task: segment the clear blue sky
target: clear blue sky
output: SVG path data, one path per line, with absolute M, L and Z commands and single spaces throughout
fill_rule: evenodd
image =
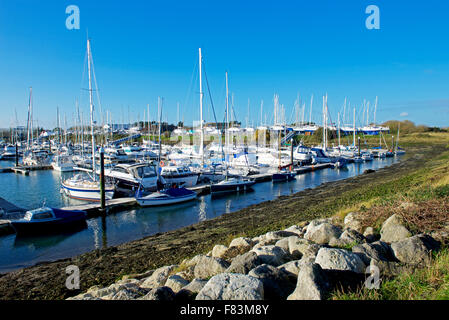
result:
M 300 1 L 227 0 L 223 1 L 200 0 L 190 1 L 94 1 L 76 0 L 66 1 L 0 0 L 0 128 L 16 124 L 13 110 L 17 110 L 19 124 L 25 125 L 29 86 L 33 87 L 35 120 L 40 126 L 51 127 L 56 126 L 56 106 L 71 124 L 77 98 L 81 100 L 81 107 L 87 121 L 88 107 L 83 74 L 87 29 L 92 42 L 93 56 L 103 110 L 110 110 L 114 122 L 142 119 L 146 104 L 150 104 L 152 120 L 156 118 L 157 96 L 164 97 L 164 120 L 177 121 L 177 101 L 181 106 L 181 120 L 190 123 L 199 117 L 198 83 L 197 79 L 198 47 L 202 48 L 208 77 L 217 114 L 221 122 L 224 113 L 225 71 L 229 71 L 230 91 L 234 93 L 236 117 L 245 124 L 249 98 L 251 116 L 254 123 L 260 119 L 260 100 L 264 99 L 264 110 L 269 121 L 272 116 L 274 93 L 278 93 L 289 119 L 298 92 L 307 103 L 307 116 L 311 94 L 315 95 L 313 120 L 321 122 L 322 94 L 329 93 L 328 103 L 334 121 L 342 107 L 345 96 L 358 108 L 358 117 L 361 121 L 361 106 L 364 98 L 372 102 L 379 95 L 378 122 L 394 119 L 408 119 L 418 124 L 449 126 L 449 2 L 439 0 L 413 1 L 338 1 L 332 0 Z M 370 4 L 379 5 L 381 15 L 380 30 L 366 30 L 365 25 L 365 8 Z M 65 7 L 72 4 L 80 6 L 81 30 L 67 30 Z M 205 95 L 205 120 L 213 121 L 209 98 Z M 100 119 L 98 105 L 96 119 Z

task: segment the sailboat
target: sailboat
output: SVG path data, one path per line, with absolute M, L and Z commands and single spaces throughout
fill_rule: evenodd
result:
M 95 154 L 96 148 L 94 132 L 94 112 L 92 88 L 91 66 L 92 58 L 90 45 L 90 41 L 88 38 L 87 43 L 88 65 L 89 89 L 90 113 L 92 148 L 92 176 L 87 177 L 77 174 L 73 177 L 61 182 L 62 190 L 68 197 L 80 200 L 91 201 L 101 201 L 100 184 L 96 177 L 96 169 Z M 109 184 L 105 184 L 105 198 L 109 200 L 113 198 L 115 191 L 115 185 Z
M 227 155 L 229 148 L 228 143 L 229 145 L 229 101 L 228 78 L 228 74 L 226 71 L 226 123 L 225 134 L 226 134 L 224 151 L 225 169 L 225 179 L 217 183 L 210 185 L 211 193 L 232 192 L 244 191 L 250 189 L 251 186 L 256 182 L 249 179 L 245 179 L 240 176 L 238 177 L 228 177 L 228 162 Z

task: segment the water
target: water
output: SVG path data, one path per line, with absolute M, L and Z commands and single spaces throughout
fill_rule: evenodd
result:
M 209 195 L 203 196 L 191 202 L 168 207 L 146 208 L 138 208 L 128 211 L 111 214 L 104 218 L 100 217 L 88 220 L 88 226 L 83 230 L 66 234 L 28 238 L 18 238 L 14 235 L 0 237 L 0 273 L 8 272 L 20 268 L 30 266 L 43 261 L 48 261 L 75 256 L 92 250 L 121 244 L 161 232 L 165 232 L 196 223 L 244 208 L 250 205 L 274 199 L 280 196 L 295 193 L 308 188 L 313 188 L 323 183 L 348 178 L 362 173 L 367 169 L 378 169 L 399 161 L 397 158 L 387 158 L 359 164 L 349 164 L 346 170 L 325 169 L 297 176 L 295 181 L 275 184 L 271 182 L 258 183 L 253 187 L 254 191 L 244 193 L 223 195 L 219 196 Z M 65 197 L 60 192 L 60 180 L 72 174 L 49 171 L 31 171 L 29 176 L 20 175 L 12 173 L 0 173 L 0 196 L 17 205 L 28 209 L 40 207 L 44 202 L 48 206 L 60 207 L 78 204 L 82 202 Z M 2 166 L 9 166 L 3 161 Z

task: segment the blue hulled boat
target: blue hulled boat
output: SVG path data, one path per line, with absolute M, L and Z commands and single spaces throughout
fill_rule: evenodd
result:
M 64 210 L 46 207 L 43 207 L 38 209 L 27 211 L 23 219 L 13 220 L 10 222 L 15 229 L 17 234 L 32 234 L 56 232 L 62 231 L 68 228 L 85 225 L 87 215 L 85 211 L 75 210 Z

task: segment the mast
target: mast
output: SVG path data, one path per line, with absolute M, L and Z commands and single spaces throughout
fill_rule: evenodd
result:
M 93 115 L 94 111 L 93 100 L 92 88 L 91 69 L 91 54 L 90 41 L 88 38 L 87 42 L 88 58 L 88 67 L 89 89 L 89 96 L 90 112 L 91 132 L 92 154 L 92 164 L 93 180 L 96 181 L 96 172 L 95 153 L 96 145 L 95 147 L 94 126 L 94 119 Z
M 229 140 L 229 99 L 228 80 L 228 73 L 226 70 L 226 114 L 225 139 L 225 157 L 226 181 L 228 177 L 228 172 L 227 155 L 227 151 Z
M 374 125 L 376 125 L 376 116 L 377 108 L 378 100 L 378 96 L 376 96 L 375 104 L 374 113 Z
M 310 108 L 309 123 L 310 126 L 311 124 L 312 114 L 313 98 L 313 93 L 311 97 Z
M 202 168 L 204 165 L 204 149 L 203 151 L 204 143 L 203 120 L 203 101 L 202 80 L 202 59 L 201 48 L 199 48 L 199 76 L 200 96 L 200 131 L 201 129 L 200 138 L 201 138 L 200 145 L 200 152 L 202 164 Z
M 340 143 L 340 113 L 338 113 L 338 146 L 340 150 L 341 141 Z
M 355 108 L 354 106 L 353 113 L 353 144 L 355 148 L 355 139 L 356 133 L 355 118 Z

